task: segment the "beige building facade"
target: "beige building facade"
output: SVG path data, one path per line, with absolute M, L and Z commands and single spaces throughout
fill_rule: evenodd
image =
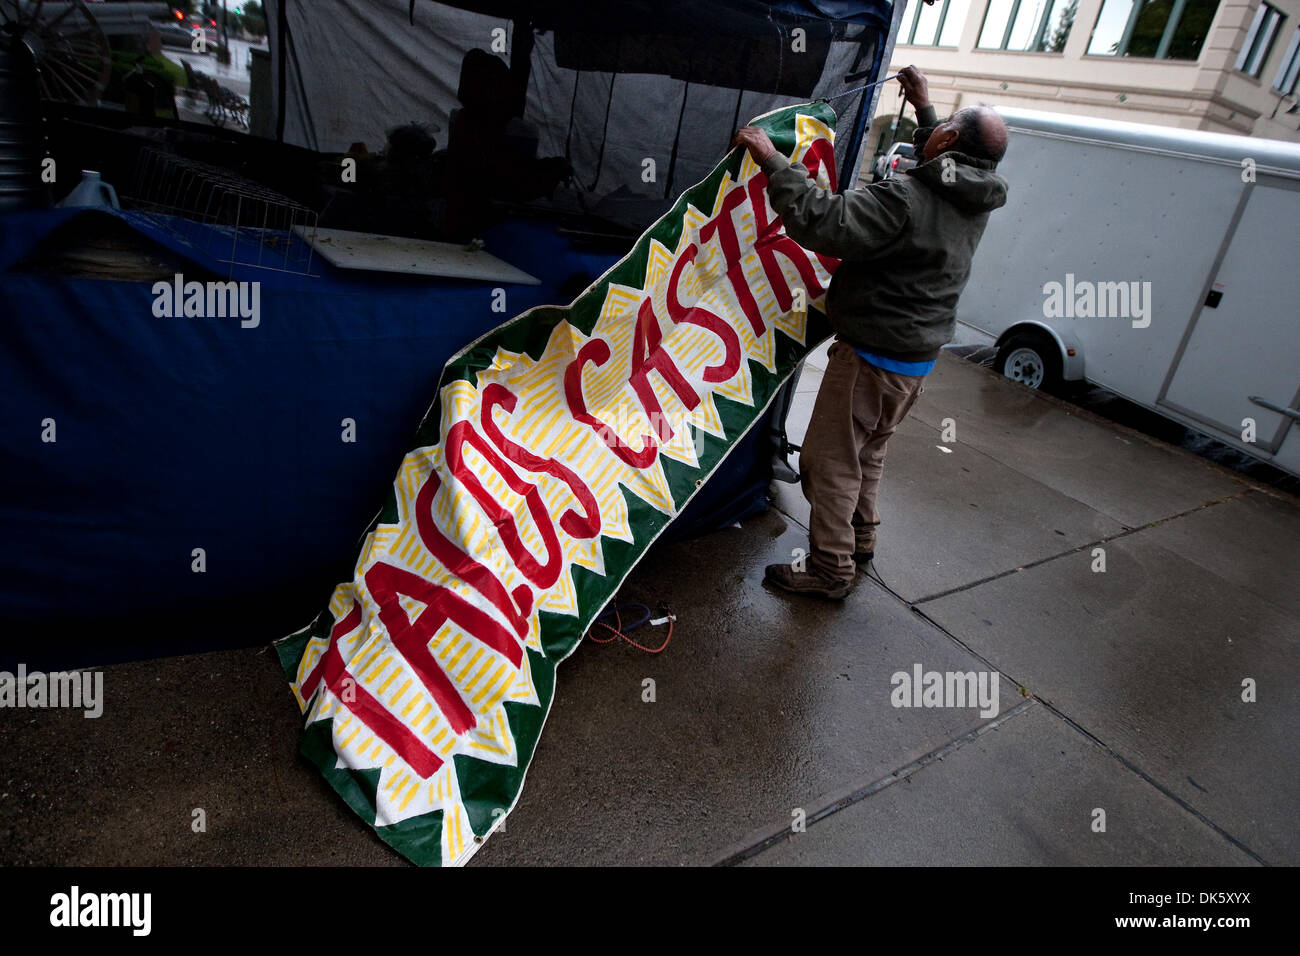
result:
M 907 0 L 889 72 L 914 64 L 928 76 L 931 98 L 941 117 L 960 107 L 982 103 L 1300 142 L 1300 109 L 1297 105 L 1297 81 L 1300 77 L 1300 0 L 935 0 L 933 5 Z M 890 83 L 882 95 L 868 145 L 879 154 L 890 143 L 902 100 L 897 84 Z M 901 138 L 910 136 L 908 107 Z

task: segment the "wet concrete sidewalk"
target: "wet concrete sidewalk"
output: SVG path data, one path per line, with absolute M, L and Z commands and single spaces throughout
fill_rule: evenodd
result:
M 652 656 L 625 644 L 584 645 L 559 669 L 556 698 L 518 807 L 471 865 L 545 864 L 1300 864 L 1295 808 L 1300 805 L 1300 504 L 1196 458 L 1004 381 L 986 370 L 945 354 L 917 407 L 889 446 L 876 572 L 839 605 L 764 590 L 761 569 L 806 546 L 806 506 L 796 486 L 779 485 L 779 509 L 700 540 L 655 547 L 624 585 L 622 599 L 671 608 L 678 618 L 669 649 Z M 249 650 L 136 663 L 106 669 L 113 705 L 96 721 L 65 710 L 0 714 L 0 862 L 8 864 L 402 864 L 296 754 L 299 715 L 272 655 Z M 997 675 L 997 707 L 895 707 L 893 674 L 920 670 Z M 821 373 L 809 364 L 791 420 L 792 440 L 801 438 Z M 195 807 L 205 808 L 207 833 L 190 830 Z M 655 702 L 643 702 L 643 679 L 655 679 Z

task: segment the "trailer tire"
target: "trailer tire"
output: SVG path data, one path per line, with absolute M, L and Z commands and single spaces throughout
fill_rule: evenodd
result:
M 1013 334 L 1000 346 L 995 362 L 995 368 L 1001 374 L 1030 388 L 1050 392 L 1060 391 L 1063 385 L 1062 360 L 1056 343 L 1046 334 L 1029 331 L 1021 331 Z

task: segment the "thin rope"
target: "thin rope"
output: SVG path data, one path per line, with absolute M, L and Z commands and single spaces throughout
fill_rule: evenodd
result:
M 818 102 L 829 102 L 873 87 L 897 78 L 900 74 L 894 74 L 872 83 L 843 92 L 830 97 L 823 97 Z

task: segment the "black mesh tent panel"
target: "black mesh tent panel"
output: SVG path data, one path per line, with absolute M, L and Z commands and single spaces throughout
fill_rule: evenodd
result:
M 707 174 L 729 147 L 736 125 L 775 108 L 842 91 L 842 76 L 870 65 L 872 46 L 843 40 L 832 44 L 812 97 L 785 96 L 685 82 L 660 76 L 583 71 L 561 68 L 555 61 L 551 38 L 537 38 L 525 120 L 539 132 L 539 151 L 545 155 L 567 155 L 575 167 L 577 185 L 592 205 L 613 193 L 656 199 L 670 198 Z M 837 133 L 837 166 L 847 170 L 851 128 L 860 102 L 860 93 L 834 102 L 841 119 Z M 648 182 L 647 160 L 653 160 L 654 182 Z
M 450 110 L 457 106 L 457 89 L 461 60 L 469 49 L 490 47 L 493 28 L 510 29 L 510 22 L 451 7 L 425 5 L 414 26 L 409 25 L 407 0 L 268 0 L 266 6 L 272 43 L 272 107 L 282 125 L 282 140 L 324 152 L 344 152 L 353 142 L 363 142 L 373 151 L 382 147 L 386 130 L 412 120 L 440 127 L 439 143 L 445 145 Z M 281 11 L 286 14 L 288 39 L 284 60 L 279 57 Z
M 754 116 L 793 103 L 839 94 L 867 81 L 844 77 L 878 68 L 890 12 L 885 0 L 874 0 L 884 21 L 842 22 L 796 16 L 819 8 L 861 10 L 865 2 L 761 4 L 748 0 L 657 4 L 658 16 L 647 18 L 645 2 L 611 3 L 580 19 L 562 4 L 464 3 L 504 13 L 506 17 L 420 0 L 410 24 L 410 0 L 285 0 L 268 4 L 277 41 L 280 9 L 287 12 L 286 56 L 272 68 L 275 76 L 283 65 L 283 140 L 327 152 L 341 152 L 358 140 L 374 151 L 382 146 L 386 130 L 411 120 L 439 126 L 438 144 L 445 145 L 451 111 L 456 108 L 460 62 L 467 50 L 507 47 L 501 58 L 508 61 L 521 23 L 531 23 L 534 33 L 523 121 L 537 134 L 537 155 L 569 157 L 575 170 L 574 185 L 560 188 L 550 204 L 562 209 L 595 213 L 636 229 L 651 221 L 667 200 L 707 173 L 728 148 L 734 128 Z M 853 133 L 864 93 L 833 99 L 837 114 L 837 159 L 840 170 L 850 170 Z M 744 91 L 719 84 L 746 82 Z

